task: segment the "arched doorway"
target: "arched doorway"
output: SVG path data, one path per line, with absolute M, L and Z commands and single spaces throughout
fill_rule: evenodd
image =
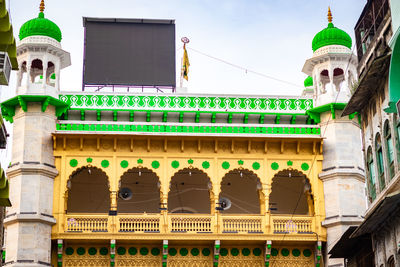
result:
M 260 180 L 257 175 L 250 171 L 246 169 L 236 169 L 227 173 L 223 178 L 221 184 L 221 192 L 218 199 L 225 198 L 229 199 L 231 203 L 231 207 L 228 209 L 220 211 L 226 214 L 260 214 L 261 211 L 260 206 L 260 195 L 262 187 Z
M 272 184 L 271 191 L 269 198 L 270 210 L 272 214 L 281 214 L 304 215 L 313 215 L 314 211 L 313 197 L 309 180 L 304 174 L 296 170 L 288 169 L 279 172 L 274 176 Z
M 168 211 L 171 213 L 189 213 L 208 214 L 211 212 L 210 193 L 212 186 L 210 179 L 205 173 L 198 169 L 194 168 L 186 168 L 177 172 L 172 178 L 170 182 L 170 190 L 168 194 Z
M 160 209 L 160 184 L 158 176 L 152 171 L 146 168 L 133 168 L 122 174 L 119 185 L 119 191 L 117 203 L 117 209 L 118 213 L 159 213 Z
M 102 170 L 95 167 L 87 166 L 76 170 L 70 177 L 67 183 L 68 190 L 67 213 L 108 213 L 110 209 L 110 194 L 108 177 Z

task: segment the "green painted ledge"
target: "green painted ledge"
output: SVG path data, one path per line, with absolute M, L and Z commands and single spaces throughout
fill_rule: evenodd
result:
M 394 44 L 391 57 L 389 75 L 389 100 L 388 107 L 384 108 L 385 113 L 396 113 L 397 111 L 396 104 L 400 99 L 400 35 L 398 35 L 394 43 Z
M 4 118 L 8 121 L 12 123 L 15 115 L 15 110 L 16 106 L 20 105 L 24 112 L 27 112 L 28 108 L 27 102 L 37 102 L 41 103 L 42 107 L 42 111 L 45 112 L 49 104 L 56 107 L 56 116 L 58 117 L 65 113 L 68 110 L 69 106 L 68 104 L 62 101 L 50 96 L 34 95 L 20 95 L 3 102 L 0 105 L 2 114 Z
M 307 110 L 306 113 L 308 115 L 317 123 L 320 123 L 320 114 L 327 111 L 330 111 L 332 115 L 332 119 L 336 119 L 335 110 L 342 110 L 346 107 L 347 103 L 330 103 L 318 107 Z M 353 119 L 357 113 L 354 113 L 349 115 L 349 119 Z
M 0 206 L 3 207 L 10 207 L 11 205 L 11 203 L 9 199 L 9 184 L 7 179 L 5 175 L 5 171 L 0 167 Z

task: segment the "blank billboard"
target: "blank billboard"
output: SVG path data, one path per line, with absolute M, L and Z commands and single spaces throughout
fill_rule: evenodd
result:
M 173 20 L 120 19 L 88 18 L 84 16 L 83 21 L 85 33 L 84 48 L 84 52 L 83 81 L 84 85 L 113 85 L 136 86 L 175 87 L 176 83 L 175 54 L 175 25 Z

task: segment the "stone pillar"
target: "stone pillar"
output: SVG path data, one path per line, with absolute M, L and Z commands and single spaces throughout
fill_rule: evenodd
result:
M 54 179 L 58 173 L 54 165 L 52 134 L 55 130 L 56 123 L 55 110 L 54 106 L 48 106 L 46 112 L 41 112 L 41 103 L 28 103 L 28 108 L 26 113 L 17 105 L 14 120 L 14 128 L 12 154 L 12 161 L 7 173 L 10 184 L 10 199 L 13 207 L 8 208 L 6 218 L 4 222 L 7 231 L 6 248 L 6 265 L 10 267 L 35 266 L 51 266 L 51 227 L 56 221 L 52 214 L 53 192 L 53 185 Z

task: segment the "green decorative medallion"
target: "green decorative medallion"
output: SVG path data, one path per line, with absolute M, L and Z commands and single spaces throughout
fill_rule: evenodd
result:
M 152 248 L 151 250 L 151 254 L 154 256 L 158 256 L 160 253 L 160 249 L 158 248 Z
M 100 254 L 104 256 L 108 254 L 108 248 L 104 247 L 102 247 L 99 252 L 100 252 Z
M 204 161 L 202 164 L 202 166 L 204 169 L 208 169 L 210 167 L 210 163 L 208 161 Z
M 238 163 L 238 165 L 243 165 L 244 163 L 244 161 L 243 160 L 239 160 Z
M 200 253 L 198 248 L 192 248 L 191 250 L 191 254 L 194 256 L 198 256 L 199 254 Z
M 274 170 L 278 170 L 279 168 L 279 164 L 277 162 L 273 162 L 271 165 L 271 168 Z
M 123 168 L 127 168 L 129 164 L 128 161 L 124 160 L 122 162 L 121 160 L 120 166 Z
M 228 254 L 228 250 L 225 248 L 221 248 L 220 251 L 220 255 L 223 256 L 227 256 Z
M 295 257 L 299 257 L 301 253 L 299 249 L 293 249 L 292 251 L 292 255 Z
M 226 170 L 230 168 L 230 166 L 229 162 L 225 161 L 222 163 L 222 168 Z
M 93 255 L 92 256 L 97 254 L 97 249 L 93 247 L 90 247 L 88 250 L 89 255 Z
M 66 255 L 72 255 L 74 253 L 74 249 L 71 247 L 67 247 L 65 251 Z
M 169 248 L 169 252 L 168 250 L 169 254 L 169 255 L 174 256 L 177 254 L 177 249 L 175 248 Z
M 287 248 L 283 248 L 281 251 L 282 256 L 286 257 L 287 256 L 291 253 L 290 252 Z
M 289 160 L 288 162 L 287 160 L 287 166 L 293 166 L 293 161 Z
M 175 169 L 177 169 L 179 166 L 180 165 L 178 161 L 177 160 L 173 160 L 175 161 L 172 161 L 171 166 Z
M 239 254 L 239 249 L 236 248 L 232 248 L 231 251 L 231 255 L 236 256 L 240 255 Z
M 78 164 L 78 160 L 74 159 L 71 159 L 69 163 L 71 167 L 76 167 Z
M 252 165 L 252 166 L 254 170 L 259 170 L 260 168 L 260 163 L 256 162 L 255 161 Z
M 248 248 L 243 248 L 242 251 L 242 255 L 245 256 L 249 256 L 250 254 L 250 249 Z
M 138 159 L 137 162 L 139 164 L 143 164 L 143 159 Z
M 312 253 L 310 249 L 307 249 L 303 250 L 303 254 L 305 257 L 309 257 L 313 254 Z
M 260 248 L 254 248 L 253 251 L 253 255 L 256 256 L 260 256 L 262 252 Z
M 159 161 L 154 160 L 151 164 L 151 165 L 154 169 L 158 169 L 160 166 L 160 165 Z
M 140 254 L 144 256 L 148 254 L 149 252 L 148 248 L 144 247 L 140 248 Z
M 188 249 L 186 248 L 181 248 L 179 251 L 180 255 L 182 256 L 186 256 L 188 253 Z
M 271 255 L 273 256 L 277 256 L 279 252 L 276 248 L 272 248 L 271 251 Z
M 109 161 L 107 160 L 103 160 L 101 161 L 101 165 L 103 168 L 107 168 L 109 165 Z
M 309 170 L 309 164 L 305 163 L 303 163 L 301 164 L 301 168 L 304 172 L 305 171 Z
M 117 251 L 118 255 L 125 255 L 126 253 L 126 248 L 124 247 L 118 247 Z
M 131 247 L 128 249 L 128 253 L 133 256 L 134 255 L 138 254 L 137 253 L 137 248 L 133 247 Z
M 89 157 L 89 158 L 86 159 L 87 163 L 92 163 L 93 161 L 93 159 Z
M 209 256 L 211 252 L 209 248 L 203 248 L 202 251 L 203 256 Z
M 188 164 L 192 165 L 194 162 L 194 160 L 193 159 L 189 159 L 188 162 Z
M 77 250 L 77 254 L 80 255 L 84 255 L 86 251 L 85 252 L 85 248 L 81 247 L 80 246 Z

